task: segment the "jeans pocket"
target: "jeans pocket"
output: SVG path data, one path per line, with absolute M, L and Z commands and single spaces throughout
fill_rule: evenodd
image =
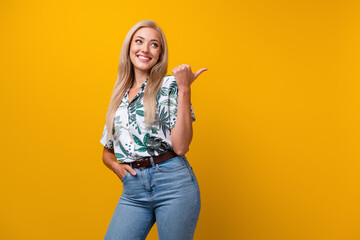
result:
M 125 182 L 126 180 L 127 179 L 129 174 L 131 173 L 127 171 L 125 175 L 121 180 L 124 184 L 124 180 Z
M 187 166 L 185 162 L 181 156 L 177 156 L 163 162 L 156 164 L 156 167 L 159 171 L 164 172 L 175 172 L 183 170 L 187 168 Z

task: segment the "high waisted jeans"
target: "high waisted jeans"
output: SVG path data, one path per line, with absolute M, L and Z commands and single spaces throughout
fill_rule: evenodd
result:
M 118 202 L 105 235 L 105 240 L 132 240 L 145 239 L 156 220 L 157 225 L 159 240 L 184 240 L 193 239 L 194 234 L 200 211 L 200 195 L 198 183 L 193 171 L 185 155 L 180 155 L 155 165 L 151 156 L 152 167 L 140 169 L 134 168 L 137 174 L 133 176 L 128 171 L 122 180 L 123 186 L 123 192 Z

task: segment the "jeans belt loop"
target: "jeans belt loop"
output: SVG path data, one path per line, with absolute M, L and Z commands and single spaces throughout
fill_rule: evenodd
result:
M 152 157 L 151 155 L 150 160 L 153 168 L 155 168 L 155 164 L 153 159 L 153 155 Z

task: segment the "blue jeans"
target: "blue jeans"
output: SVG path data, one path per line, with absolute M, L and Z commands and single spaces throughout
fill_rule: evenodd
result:
M 200 211 L 200 193 L 198 183 L 193 171 L 185 155 L 181 155 L 172 158 L 155 165 L 151 156 L 152 167 L 140 169 L 134 168 L 137 174 L 133 176 L 128 171 L 122 180 L 123 186 L 123 192 L 118 202 L 112 217 L 105 236 L 104 240 L 132 240 L 145 239 L 156 220 L 157 225 L 159 240 L 184 240 L 193 239 L 194 234 Z

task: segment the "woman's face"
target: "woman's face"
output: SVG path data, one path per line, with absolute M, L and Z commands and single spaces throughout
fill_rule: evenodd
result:
M 161 52 L 161 38 L 159 33 L 155 29 L 148 27 L 142 27 L 135 32 L 132 38 L 130 46 L 130 53 L 129 51 L 131 61 L 133 65 L 135 72 L 142 72 L 148 75 L 150 73 L 150 69 L 157 63 Z

